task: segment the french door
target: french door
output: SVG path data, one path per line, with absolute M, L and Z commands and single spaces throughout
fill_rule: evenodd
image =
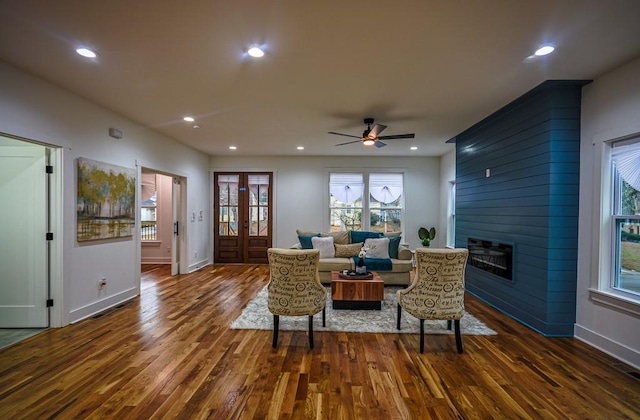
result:
M 215 172 L 214 177 L 214 263 L 247 263 L 268 264 L 267 250 L 272 244 L 272 182 L 273 176 L 271 172 Z

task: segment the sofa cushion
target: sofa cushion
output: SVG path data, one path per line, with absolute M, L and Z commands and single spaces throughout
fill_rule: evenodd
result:
M 392 259 L 392 264 L 393 266 L 391 271 L 400 273 L 404 272 L 408 272 L 412 271 L 413 267 L 412 261 L 410 260 L 406 260 Z
M 346 245 L 340 244 L 335 243 L 335 257 L 347 258 L 357 256 L 361 249 L 364 243 L 359 243 L 347 244 Z
M 349 231 L 339 231 L 337 232 L 321 233 L 322 238 L 323 237 L 327 237 L 325 236 L 333 237 L 334 243 L 335 244 L 349 244 L 351 243 Z
M 398 256 L 399 246 L 401 238 L 400 236 L 396 236 L 392 237 L 389 237 L 389 257 L 392 258 L 396 258 L 397 260 Z
M 403 233 L 399 231 L 397 232 L 384 232 L 383 236 L 391 238 L 394 237 L 400 237 L 402 234 Z
M 389 251 L 389 238 L 366 238 L 364 245 L 364 249 L 366 249 L 366 253 L 365 258 L 388 259 L 390 258 Z
M 365 242 L 366 239 L 371 238 L 378 238 L 382 237 L 382 234 L 378 232 L 366 231 L 352 231 L 350 232 L 351 238 L 351 242 L 354 243 L 361 242 Z
M 315 235 L 308 235 L 310 236 L 304 235 L 299 235 L 298 237 L 301 247 L 301 249 L 313 249 L 313 245 L 311 239 L 313 237 L 319 237 L 319 234 Z
M 335 251 L 333 237 L 328 237 L 313 236 L 311 239 L 313 249 L 318 249 L 320 252 L 320 258 L 333 258 L 335 255 Z
M 351 258 L 341 258 L 333 257 L 335 258 L 320 259 L 319 266 L 319 271 L 324 272 L 331 271 L 335 271 L 350 270 L 354 269 L 354 265 Z
M 297 236 L 320 236 L 321 234 L 321 232 L 317 231 L 303 231 L 299 229 L 296 230 Z

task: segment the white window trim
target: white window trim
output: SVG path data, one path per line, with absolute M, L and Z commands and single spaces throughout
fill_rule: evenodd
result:
M 369 175 L 372 173 L 397 173 L 402 174 L 403 180 L 403 192 L 401 197 L 402 235 L 404 237 L 404 230 L 407 226 L 406 215 L 406 190 L 407 169 L 382 168 L 325 168 L 325 204 L 324 219 L 325 231 L 331 230 L 331 221 L 330 186 L 330 173 L 357 173 L 363 175 L 364 190 L 362 200 L 362 223 L 361 227 L 362 231 L 370 229 L 370 216 Z
M 640 133 L 619 138 L 611 139 L 598 145 L 595 142 L 593 146 L 597 148 L 594 163 L 601 166 L 594 168 L 594 177 L 599 177 L 600 191 L 594 191 L 593 208 L 594 222 L 601 227 L 593 236 L 592 249 L 592 274 L 589 291 L 589 296 L 593 301 L 609 308 L 635 316 L 640 318 L 640 301 L 637 296 L 612 287 L 612 278 L 615 268 L 615 247 L 612 229 L 613 200 L 611 198 L 613 192 L 611 150 L 613 143 L 627 139 L 638 137 Z M 593 185 L 599 185 L 595 181 Z

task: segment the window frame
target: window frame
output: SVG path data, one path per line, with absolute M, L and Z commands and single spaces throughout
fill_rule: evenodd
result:
M 344 169 L 336 168 L 334 169 L 328 169 L 327 178 L 327 191 L 328 207 L 327 231 L 332 230 L 332 212 L 336 209 L 346 208 L 344 207 L 332 206 L 330 189 L 331 185 L 331 174 L 357 174 L 362 176 L 363 190 L 361 200 L 361 207 L 355 206 L 349 209 L 361 210 L 361 215 L 359 231 L 371 231 L 371 211 L 370 182 L 371 174 L 399 174 L 402 178 L 402 191 L 399 206 L 387 207 L 374 207 L 373 210 L 387 210 L 400 211 L 400 225 L 403 235 L 406 224 L 405 203 L 406 181 L 406 174 L 404 170 L 366 169 Z
M 593 238 L 593 259 L 596 269 L 592 278 L 589 293 L 590 297 L 593 301 L 615 310 L 635 316 L 640 318 L 640 295 L 614 287 L 615 283 L 618 257 L 616 211 L 615 205 L 616 195 L 616 177 L 612 157 L 613 144 L 635 143 L 640 141 L 640 132 L 623 138 L 611 139 L 603 142 L 599 150 L 600 158 L 600 166 L 599 170 L 601 183 L 600 182 L 599 197 L 594 195 L 594 220 L 599 220 L 599 229 Z

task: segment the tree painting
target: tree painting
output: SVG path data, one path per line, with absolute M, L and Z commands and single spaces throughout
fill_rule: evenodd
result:
M 77 190 L 77 241 L 83 241 L 127 237 L 132 236 L 135 219 L 135 170 L 78 157 Z

